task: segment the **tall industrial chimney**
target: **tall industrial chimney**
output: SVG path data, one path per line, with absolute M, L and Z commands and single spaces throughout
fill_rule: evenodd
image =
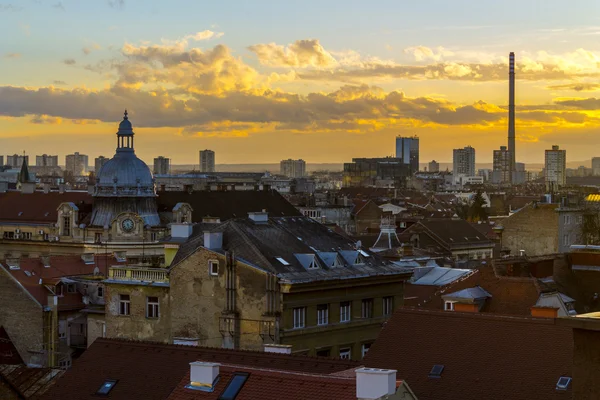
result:
M 514 173 L 516 169 L 515 126 L 515 59 L 514 52 L 510 52 L 509 57 L 509 99 L 508 144 L 508 150 L 510 153 L 510 179 L 512 183 Z

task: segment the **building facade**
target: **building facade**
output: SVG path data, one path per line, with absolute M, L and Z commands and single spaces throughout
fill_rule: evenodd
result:
M 29 156 L 25 155 L 21 155 L 15 154 L 13 155 L 8 155 L 7 158 L 6 165 L 8 165 L 12 168 L 21 168 L 22 165 L 25 160 L 29 166 Z
M 287 160 L 282 160 L 280 163 L 280 174 L 286 176 L 290 178 L 300 178 L 306 176 L 306 162 L 301 159 L 295 160 L 289 159 Z
M 468 146 L 461 149 L 453 149 L 453 174 L 456 178 L 460 175 L 469 176 L 476 176 L 475 163 L 475 150 L 472 146 Z
M 419 171 L 419 139 L 417 136 L 409 137 L 405 137 L 398 136 L 396 139 L 396 158 L 400 159 L 403 164 L 409 165 L 412 173 L 415 173 Z
M 159 174 L 163 175 L 167 175 L 170 174 L 170 164 L 171 160 L 168 158 L 162 156 L 158 156 L 160 157 L 154 158 L 154 167 L 153 172 L 155 175 Z
M 211 150 L 203 150 L 199 152 L 200 164 L 200 172 L 208 173 L 215 172 L 215 152 Z
M 511 182 L 511 159 L 512 161 L 511 155 L 506 146 L 501 146 L 499 150 L 493 150 L 493 164 L 492 179 L 492 183 L 498 184 L 509 183 Z
M 600 176 L 600 157 L 593 157 L 592 160 L 592 175 L 595 176 Z
M 103 165 L 105 165 L 110 159 L 106 157 L 102 156 L 98 156 L 100 157 L 96 157 L 94 161 L 94 170 L 96 175 L 98 175 Z
M 57 167 L 58 165 L 58 156 L 54 156 L 44 154 L 40 156 L 36 156 L 36 166 L 39 167 Z
M 431 172 L 439 172 L 440 165 L 439 164 L 439 163 L 434 160 L 432 160 L 428 165 L 428 171 Z
M 566 150 L 560 150 L 558 145 L 553 145 L 551 150 L 545 150 L 545 182 L 547 190 L 552 191 L 556 191 L 562 186 L 566 185 Z
M 73 176 L 85 176 L 88 171 L 88 156 L 77 152 L 74 153 L 66 156 L 65 168 L 65 172 L 69 173 Z
M 378 181 L 384 181 L 388 180 L 394 183 L 398 187 L 404 186 L 408 177 L 412 176 L 412 171 L 410 165 L 397 158 L 389 157 L 384 158 L 356 158 L 352 159 L 352 163 L 344 163 L 343 187 L 348 187 L 369 186 L 376 185 Z

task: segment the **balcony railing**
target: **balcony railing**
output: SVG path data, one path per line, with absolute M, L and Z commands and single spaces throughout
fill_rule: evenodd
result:
M 166 269 L 161 268 L 126 266 L 114 266 L 109 268 L 109 280 L 114 281 L 134 282 L 155 283 L 161 283 L 168 284 L 169 281 Z

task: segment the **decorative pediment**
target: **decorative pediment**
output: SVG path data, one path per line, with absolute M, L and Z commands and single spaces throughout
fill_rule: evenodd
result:
M 182 202 L 176 204 L 172 211 L 173 213 L 173 222 L 180 223 L 192 223 L 192 212 L 193 210 L 190 204 Z

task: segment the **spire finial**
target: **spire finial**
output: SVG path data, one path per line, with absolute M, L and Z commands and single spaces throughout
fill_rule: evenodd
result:
M 128 119 L 128 114 L 127 109 L 125 109 L 124 114 L 124 119 Z

